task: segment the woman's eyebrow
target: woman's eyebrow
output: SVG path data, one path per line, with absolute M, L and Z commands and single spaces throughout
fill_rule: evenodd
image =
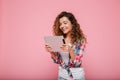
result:
M 68 21 L 63 21 L 63 23 L 64 23 Z
M 61 21 L 63 22 L 59 22 L 62 23 L 66 23 L 68 21 Z

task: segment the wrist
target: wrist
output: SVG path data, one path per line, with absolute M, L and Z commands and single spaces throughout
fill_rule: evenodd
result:
M 69 53 L 71 54 L 73 52 L 72 48 L 69 48 Z
M 75 60 L 75 54 L 72 48 L 70 48 L 69 53 L 71 57 L 72 60 Z
M 69 48 L 68 49 L 69 52 L 73 51 L 72 50 L 70 42 L 68 45 Z

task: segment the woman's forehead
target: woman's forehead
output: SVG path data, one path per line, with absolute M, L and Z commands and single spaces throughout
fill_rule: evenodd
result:
M 65 22 L 70 20 L 66 17 L 63 17 L 58 20 L 61 22 Z

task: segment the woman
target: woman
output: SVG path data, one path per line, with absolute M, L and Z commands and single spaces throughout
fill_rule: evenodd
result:
M 85 80 L 84 73 L 84 71 L 82 67 L 81 66 L 81 58 L 83 57 L 84 47 L 85 49 L 86 40 L 85 36 L 82 31 L 79 24 L 73 14 L 69 12 L 64 11 L 60 13 L 56 18 L 54 22 L 53 28 L 53 32 L 55 36 L 63 36 L 64 38 L 65 44 L 61 46 L 61 49 L 65 52 L 53 52 L 53 51 L 49 44 L 48 46 L 47 43 L 45 47 L 47 51 L 51 53 L 51 57 L 54 62 L 60 65 L 59 68 L 58 80 Z M 67 54 L 68 52 L 69 56 L 68 59 L 64 60 L 63 59 L 61 56 L 63 54 Z

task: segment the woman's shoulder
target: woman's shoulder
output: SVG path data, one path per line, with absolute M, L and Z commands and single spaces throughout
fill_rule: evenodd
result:
M 74 41 L 74 45 L 79 45 L 86 44 L 86 41 L 83 39 L 78 39 L 75 43 Z

